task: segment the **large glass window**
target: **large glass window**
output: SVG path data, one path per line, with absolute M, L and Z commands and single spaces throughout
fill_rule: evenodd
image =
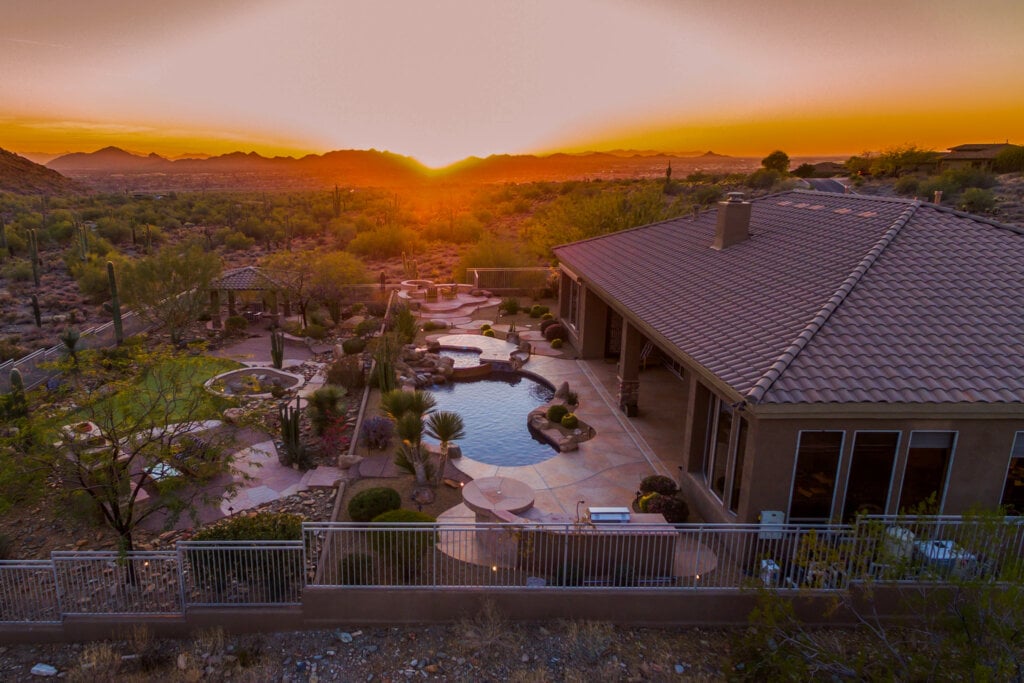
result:
M 846 521 L 853 519 L 857 513 L 872 514 L 885 514 L 900 436 L 900 432 L 855 432 L 850 470 L 842 517 Z
M 1006 506 L 1009 515 L 1024 515 L 1024 432 L 1017 432 L 1013 443 L 1001 505 Z
M 725 482 L 729 451 L 729 443 L 732 425 L 732 409 L 728 404 L 716 398 L 717 407 L 716 422 L 713 432 L 713 447 L 710 487 L 715 494 L 724 500 Z
M 944 491 L 952 458 L 955 432 L 912 432 L 907 458 L 899 504 L 900 512 L 916 511 L 922 504 L 930 499 L 934 502 L 923 511 L 935 513 L 941 512 Z
M 740 418 L 738 426 L 738 432 L 736 449 L 733 464 L 733 473 L 729 504 L 729 509 L 733 512 L 737 512 L 739 507 L 739 501 L 742 484 L 742 477 L 747 439 L 748 423 L 746 419 Z
M 569 278 L 568 307 L 565 318 L 568 323 L 574 328 L 578 327 L 579 317 L 580 295 L 580 286 L 579 281 Z
M 830 518 L 836 480 L 836 475 L 842 447 L 844 431 L 802 431 L 799 439 L 789 516 L 791 520 L 826 520 Z

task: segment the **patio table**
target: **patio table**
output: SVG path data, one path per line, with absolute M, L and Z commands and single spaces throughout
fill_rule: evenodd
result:
M 469 482 L 463 488 L 462 494 L 465 505 L 477 513 L 490 517 L 495 511 L 502 511 L 519 514 L 528 510 L 533 506 L 535 498 L 533 489 L 525 483 L 518 480 L 506 477 L 484 477 Z

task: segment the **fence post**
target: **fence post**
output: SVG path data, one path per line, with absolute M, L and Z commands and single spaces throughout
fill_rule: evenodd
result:
M 187 613 L 187 593 L 185 585 L 184 572 L 185 563 L 184 554 L 184 550 L 180 545 L 176 543 L 175 547 L 177 555 L 177 570 L 179 582 L 179 586 L 180 600 L 183 614 Z
M 59 580 L 57 575 L 56 564 L 54 561 L 51 552 L 50 562 L 50 566 L 53 576 L 55 595 L 57 606 L 58 616 L 63 620 L 64 613 L 63 604 L 63 599 Z

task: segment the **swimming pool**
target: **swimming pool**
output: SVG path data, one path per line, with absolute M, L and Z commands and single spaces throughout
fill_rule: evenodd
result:
M 495 373 L 483 379 L 452 382 L 429 389 L 437 401 L 437 409 L 456 412 L 464 419 L 466 436 L 457 442 L 462 449 L 463 455 L 476 461 L 499 466 L 522 466 L 540 463 L 556 455 L 557 451 L 551 446 L 534 438 L 526 424 L 529 411 L 553 399 L 554 391 L 551 387 L 530 377 L 514 373 Z
M 475 349 L 443 348 L 439 352 L 440 356 L 453 358 L 455 368 L 475 367 L 480 364 L 480 351 Z

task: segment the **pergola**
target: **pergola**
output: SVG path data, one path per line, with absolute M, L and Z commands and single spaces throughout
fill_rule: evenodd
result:
M 248 266 L 228 271 L 210 284 L 210 310 L 213 327 L 219 329 L 222 325 L 220 310 L 220 291 L 227 291 L 229 317 L 237 315 L 236 304 L 236 292 L 243 291 L 263 292 L 267 294 L 269 313 L 271 324 L 276 326 L 279 320 L 278 303 L 278 293 L 285 293 L 285 315 L 288 316 L 287 285 L 278 278 L 270 276 L 266 271 L 254 266 Z

